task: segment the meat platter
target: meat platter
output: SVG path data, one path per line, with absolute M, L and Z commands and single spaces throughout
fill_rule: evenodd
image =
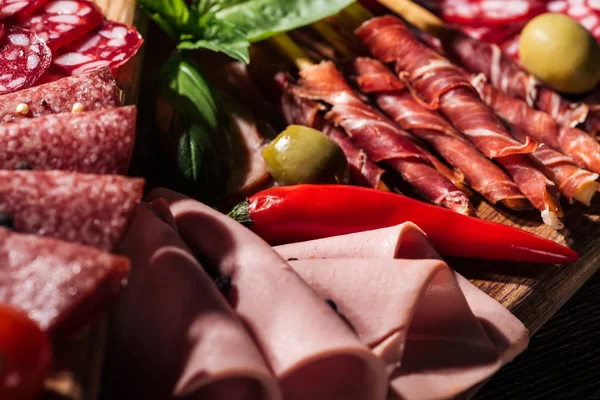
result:
M 559 80 L 534 64 L 539 51 L 555 51 L 543 45 L 527 47 L 531 29 L 546 29 L 538 19 L 548 18 L 571 36 L 591 40 L 590 51 L 579 58 L 590 64 L 600 61 L 595 5 L 589 4 L 585 16 L 572 15 L 569 1 L 518 0 L 506 12 L 485 0 L 458 9 L 446 0 L 314 1 L 309 9 L 300 1 L 267 0 L 275 8 L 208 2 L 194 9 L 181 0 L 170 8 L 149 0 L 138 3 L 107 0 L 0 2 L 0 113 L 0 165 L 0 244 L 0 260 L 7 260 L 0 271 L 0 315 L 12 315 L 14 326 L 40 336 L 37 371 L 25 385 L 19 372 L 8 373 L 0 392 L 26 399 L 43 384 L 42 399 L 173 398 L 195 393 L 202 398 L 244 398 L 244 392 L 262 399 L 468 398 L 500 368 L 526 350 L 528 340 L 600 266 L 596 256 L 600 154 L 596 76 L 571 73 Z M 7 356 L 9 368 L 24 368 L 10 351 Z M 153 48 L 152 57 L 144 57 L 143 40 Z M 44 264 L 55 272 L 45 278 Z M 139 98 L 142 70 L 146 79 Z

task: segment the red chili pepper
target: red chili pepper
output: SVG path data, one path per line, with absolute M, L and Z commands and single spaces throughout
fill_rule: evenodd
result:
M 228 215 L 247 226 L 272 245 L 289 243 L 376 229 L 410 221 L 416 224 L 426 233 L 436 249 L 444 256 L 451 256 L 542 263 L 572 263 L 578 259 L 577 253 L 562 245 L 516 228 L 459 214 L 443 208 L 427 204 L 401 195 L 360 187 L 340 185 L 299 185 L 272 188 L 258 193 L 236 206 Z

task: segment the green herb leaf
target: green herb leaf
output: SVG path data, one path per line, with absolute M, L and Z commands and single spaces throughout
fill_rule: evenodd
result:
M 177 188 L 204 201 L 220 200 L 225 196 L 231 169 L 229 138 L 227 130 L 213 93 L 207 83 L 194 64 L 188 59 L 177 52 L 165 65 L 159 74 L 160 80 L 158 89 L 160 106 L 170 108 L 159 112 L 160 118 L 170 118 L 168 123 L 158 120 L 156 125 L 169 127 L 162 134 L 164 143 L 170 143 L 169 158 L 175 166 L 179 181 L 183 183 Z
M 225 0 L 218 2 L 222 5 L 216 13 L 217 18 L 228 22 L 244 33 L 250 42 L 260 41 L 276 34 L 307 25 L 337 13 L 355 1 L 352 0 Z

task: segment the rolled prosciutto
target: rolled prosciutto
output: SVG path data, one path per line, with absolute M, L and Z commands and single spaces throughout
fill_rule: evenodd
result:
M 479 93 L 482 100 L 487 104 L 501 117 L 528 135 L 556 150 L 570 156 L 578 163 L 587 169 L 596 173 L 600 173 L 600 145 L 593 137 L 578 129 L 559 125 L 550 115 L 530 107 L 523 101 L 507 95 L 486 82 L 482 75 L 476 75 L 470 80 Z
M 338 144 L 344 153 L 349 165 L 352 181 L 359 185 L 375 188 L 380 186 L 383 170 L 370 160 L 366 152 L 357 146 L 350 138 L 331 123 L 325 120 L 320 113 L 323 107 L 317 102 L 299 97 L 292 89 L 285 73 L 279 73 L 275 78 L 277 85 L 280 90 L 280 94 L 278 98 L 279 106 L 281 113 L 288 124 L 294 124 L 307 126 L 321 131 Z
M 392 16 L 385 16 L 371 19 L 364 23 L 357 29 L 356 34 L 376 58 L 385 63 L 394 63 L 396 71 L 414 93 L 416 99 L 429 108 L 437 109 L 485 155 L 491 159 L 510 155 L 531 153 L 536 147 L 535 141 L 528 140 L 524 145 L 512 138 L 502 123 L 490 109 L 480 100 L 468 79 L 460 68 L 417 39 L 400 19 Z
M 0 228 L 0 303 L 10 304 L 24 311 L 57 341 L 64 341 L 108 307 L 111 300 L 115 297 L 128 273 L 130 264 L 126 258 L 112 255 L 94 248 L 40 236 L 16 233 Z
M 591 118 L 588 107 L 582 103 L 574 103 L 569 101 L 539 82 L 516 62 L 505 54 L 496 44 L 478 41 L 458 31 L 450 31 L 442 38 L 441 43 L 444 53 L 471 72 L 484 74 L 493 86 L 510 96 L 524 100 L 530 106 L 545 112 L 550 115 L 561 124 L 572 127 L 584 122 L 594 133 L 600 129 L 597 118 Z M 592 120 L 596 122 L 591 124 Z
M 244 325 L 228 304 L 225 298 L 170 224 L 164 209 L 159 210 L 166 223 L 146 204 L 138 206 L 130 229 L 119 246 L 119 252 L 129 257 L 133 265 L 127 287 L 123 292 L 115 308 L 109 344 L 108 371 L 114 398 L 172 399 L 189 396 L 185 398 L 248 400 L 282 400 L 278 383 Z
M 502 169 L 485 157 L 478 151 L 445 119 L 435 112 L 424 107 L 416 101 L 402 82 L 384 65 L 375 59 L 362 57 L 355 59 L 350 68 L 355 83 L 362 92 L 370 95 L 381 110 L 385 113 L 400 126 L 431 145 L 449 163 L 455 168 L 462 172 L 470 186 L 493 204 L 499 202 L 512 208 L 524 208 L 524 197 L 515 183 Z
M 530 156 L 537 164 L 538 168 L 542 171 L 557 185 L 560 192 L 571 204 L 576 200 L 589 207 L 592 198 L 596 192 L 600 189 L 600 185 L 596 181 L 599 177 L 599 175 L 586 170 L 580 167 L 572 158 L 561 153 L 551 148 L 545 144 L 541 144 Z M 511 126 L 511 132 L 516 139 L 521 140 L 525 140 L 526 135 L 520 130 Z
M 348 326 L 339 318 L 328 304 L 317 296 L 275 251 L 259 237 L 230 218 L 198 202 L 166 189 L 157 189 L 150 193 L 149 199 L 163 198 L 168 202 L 179 232 L 193 252 L 201 257 L 207 268 L 212 268 L 218 275 L 230 278 L 231 289 L 227 297 L 231 306 L 242 319 L 255 340 L 279 382 L 284 398 L 293 400 L 308 399 L 356 399 L 385 399 L 387 382 L 383 363 L 362 344 Z
M 399 172 L 403 179 L 421 192 L 429 201 L 466 215 L 472 210 L 468 197 L 453 184 L 450 180 L 437 170 L 429 155 L 414 143 L 407 132 L 403 131 L 385 116 L 361 100 L 354 92 L 332 62 L 324 61 L 319 64 L 305 68 L 300 73 L 301 78 L 293 91 L 302 98 L 324 101 L 331 106 L 325 117 L 344 130 L 368 155 L 375 162 L 384 162 Z
M 339 314 L 351 324 L 360 336 L 386 363 L 390 376 L 391 398 L 414 399 L 441 399 L 452 398 L 489 377 L 524 350 L 528 342 L 528 330 L 510 312 L 450 269 L 443 263 L 422 232 L 414 225 L 408 223 L 389 228 L 283 246 L 274 248 L 280 253 L 300 260 L 291 262 L 291 266 L 324 298 L 333 302 Z

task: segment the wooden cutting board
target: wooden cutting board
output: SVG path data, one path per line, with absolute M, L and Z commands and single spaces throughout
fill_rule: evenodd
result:
M 107 323 L 107 318 L 103 317 L 82 337 L 66 350 L 49 378 L 45 383 L 46 391 L 41 397 L 45 400 L 97 400 L 99 391 L 102 367 L 104 358 Z M 147 20 L 144 14 L 137 9 L 134 0 L 92 0 L 101 8 L 106 18 L 115 21 L 135 26 L 144 38 L 147 30 Z M 119 70 L 116 77 L 119 86 L 123 93 L 124 104 L 137 104 L 145 46 L 143 46 L 138 53 Z

